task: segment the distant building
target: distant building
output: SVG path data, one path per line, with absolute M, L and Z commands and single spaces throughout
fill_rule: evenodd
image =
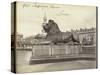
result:
M 16 45 L 16 47 L 22 46 L 23 36 L 22 34 L 17 33 L 16 36 L 13 32 L 11 35 L 11 46 L 12 48 Z M 17 44 L 15 44 L 15 43 L 16 43 Z
M 36 44 L 45 40 L 46 36 L 47 35 L 41 34 L 36 34 L 38 35 L 28 37 L 24 39 L 27 44 Z
M 16 47 L 21 47 L 22 46 L 23 38 L 23 34 L 21 34 L 17 33 L 16 38 Z
M 17 34 L 16 39 L 17 43 L 18 42 L 23 40 L 23 35 L 21 34 Z
M 79 38 L 80 42 L 81 43 L 85 45 L 96 45 L 96 28 L 92 28 L 86 29 L 88 28 L 82 29 L 82 28 L 79 30 L 71 30 L 71 32 L 75 32 L 79 34 Z

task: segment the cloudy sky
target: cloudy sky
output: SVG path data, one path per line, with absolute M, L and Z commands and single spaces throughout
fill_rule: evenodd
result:
M 64 31 L 72 29 L 87 28 L 96 27 L 96 7 L 94 6 L 84 6 L 64 5 L 47 4 L 43 4 L 39 3 L 40 4 L 34 3 L 25 3 L 21 2 L 19 3 L 18 1 L 17 6 L 17 32 L 23 34 L 24 36 L 25 37 L 26 37 L 38 34 L 38 33 L 42 33 L 41 29 L 42 31 L 42 28 L 43 18 L 46 11 L 47 20 L 52 19 L 57 23 L 61 31 L 66 32 Z

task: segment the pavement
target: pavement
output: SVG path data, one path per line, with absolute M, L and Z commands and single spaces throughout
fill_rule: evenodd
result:
M 25 73 L 30 72 L 28 73 L 33 72 L 42 72 L 55 71 L 60 71 L 71 70 L 75 70 L 88 69 L 95 69 L 97 65 L 96 66 L 96 61 L 94 60 L 76 60 L 74 61 L 70 61 L 58 62 L 52 63 L 54 62 L 50 63 L 40 64 L 26 65 L 17 65 L 17 73 Z

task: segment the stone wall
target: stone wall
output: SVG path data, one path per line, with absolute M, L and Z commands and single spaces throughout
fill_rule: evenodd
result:
M 59 55 L 73 54 L 77 54 L 80 53 L 81 49 L 81 46 L 79 45 L 68 45 L 64 44 L 60 44 L 58 45 L 34 45 L 32 50 L 33 52 L 33 56 L 46 56 Z

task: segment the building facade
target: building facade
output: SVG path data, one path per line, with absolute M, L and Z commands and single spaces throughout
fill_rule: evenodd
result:
M 71 30 L 71 32 L 75 32 L 78 33 L 80 42 L 81 43 L 84 45 L 96 45 L 96 28 L 92 28 L 86 29 L 88 28 L 82 29 L 82 28 L 79 30 Z

